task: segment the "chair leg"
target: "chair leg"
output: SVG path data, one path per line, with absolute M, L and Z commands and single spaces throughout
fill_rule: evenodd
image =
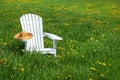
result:
M 57 57 L 56 53 L 55 55 L 54 53 L 54 57 Z
M 57 58 L 57 55 L 55 50 L 54 57 Z
M 56 42 L 57 41 L 53 40 L 53 48 L 56 49 Z
M 56 42 L 57 41 L 53 40 L 53 47 L 56 51 Z M 54 57 L 57 58 L 56 52 L 55 50 Z

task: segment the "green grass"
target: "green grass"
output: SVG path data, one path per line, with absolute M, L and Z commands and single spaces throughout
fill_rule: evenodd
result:
M 116 0 L 102 0 L 98 1 L 94 0 L 33 0 L 35 1 L 29 0 L 0 0 L 0 11 L 0 80 L 119 80 L 120 70 L 120 58 L 119 60 L 120 52 L 120 36 L 119 38 L 120 32 L 120 1 Z M 14 35 L 22 30 L 20 24 L 19 19 L 22 15 L 27 13 L 33 13 L 38 15 L 42 17 L 43 21 L 43 25 L 44 31 L 56 34 L 62 37 L 64 39 L 61 41 L 57 41 L 57 58 L 54 58 L 53 55 L 47 55 L 37 54 L 34 51 L 33 54 L 27 53 L 20 51 L 24 48 L 24 44 L 20 41 L 13 39 Z M 50 47 L 52 41 L 45 38 L 45 47 Z

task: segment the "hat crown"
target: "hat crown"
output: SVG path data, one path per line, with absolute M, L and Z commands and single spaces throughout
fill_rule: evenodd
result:
M 30 39 L 34 36 L 32 34 L 25 31 L 21 31 L 23 32 L 17 33 L 14 37 L 15 39 L 24 40 Z
M 25 31 L 23 31 L 20 33 L 20 37 L 23 37 L 28 35 L 29 34 Z

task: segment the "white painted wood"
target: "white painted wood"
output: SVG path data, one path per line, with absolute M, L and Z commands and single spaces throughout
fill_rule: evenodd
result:
M 56 40 L 62 40 L 62 38 L 56 35 L 49 33 L 44 33 L 43 35 L 43 33 L 42 18 L 37 15 L 33 14 L 26 14 L 22 16 L 21 15 L 20 20 L 22 28 L 22 30 L 33 34 L 33 35 L 32 39 L 25 41 L 23 42 L 25 42 L 25 46 L 27 51 L 39 51 L 43 53 L 43 54 L 47 53 L 54 54 L 55 57 L 56 55 L 56 42 L 55 44 Z M 53 48 L 44 48 L 44 42 L 43 37 L 46 36 L 51 39 L 53 40 Z
M 48 37 L 53 40 L 62 40 L 62 38 L 54 34 L 44 32 L 44 35 Z

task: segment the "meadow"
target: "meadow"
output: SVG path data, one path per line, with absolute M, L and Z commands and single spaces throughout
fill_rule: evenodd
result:
M 120 80 L 120 36 L 119 38 L 120 32 L 120 0 L 0 0 L 0 80 Z M 54 58 L 53 55 L 43 55 L 36 52 L 31 53 L 27 52 L 23 52 L 22 49 L 24 49 L 24 44 L 20 41 L 13 38 L 14 35 L 22 30 L 19 19 L 22 15 L 28 13 L 33 13 L 38 15 L 42 17 L 43 21 L 43 27 L 44 31 L 56 34 L 62 37 L 64 39 L 61 41 L 57 41 L 57 58 Z M 45 47 L 52 47 L 52 41 L 46 38 L 45 37 L 44 43 L 45 41 Z

